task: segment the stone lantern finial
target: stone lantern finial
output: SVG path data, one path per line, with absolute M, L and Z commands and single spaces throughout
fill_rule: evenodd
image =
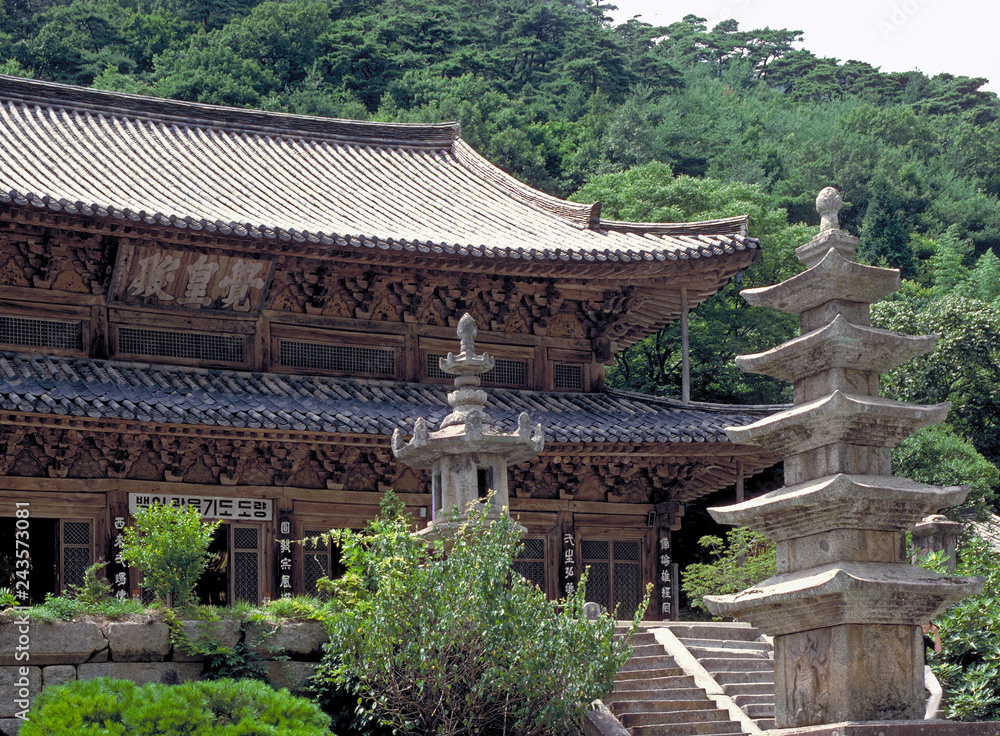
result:
M 816 208 L 821 217 L 820 232 L 839 229 L 839 212 L 842 207 L 843 201 L 839 191 L 832 187 L 826 187 L 819 192 L 816 201 Z
M 516 430 L 508 433 L 498 430 L 485 410 L 489 397 L 480 387 L 480 376 L 494 367 L 494 359 L 486 353 L 476 354 L 474 340 L 478 332 L 475 320 L 466 313 L 459 322 L 457 330 L 461 351 L 457 356 L 450 352 L 439 363 L 441 370 L 455 377 L 453 390 L 448 393 L 447 400 L 453 410 L 441 422 L 440 429 L 432 432 L 423 418 L 416 419 L 412 439 L 405 443 L 399 429 L 394 431 L 391 444 L 393 453 L 402 464 L 431 471 L 432 518 L 429 525 L 422 533 L 431 538 L 450 535 L 456 528 L 452 510 L 458 508 L 461 520 L 472 505 L 485 503 L 492 493 L 487 518 L 496 518 L 508 504 L 507 466 L 536 458 L 544 446 L 544 433 L 540 424 L 533 425 L 525 412 L 518 416 Z

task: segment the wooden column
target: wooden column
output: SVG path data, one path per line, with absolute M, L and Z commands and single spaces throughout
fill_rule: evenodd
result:
M 681 331 L 682 353 L 682 403 L 686 404 L 690 404 L 690 377 L 689 354 L 688 319 L 688 309 L 687 292 L 686 288 L 681 288 Z
M 745 499 L 744 476 L 744 462 L 741 460 L 736 460 L 736 503 L 742 503 Z

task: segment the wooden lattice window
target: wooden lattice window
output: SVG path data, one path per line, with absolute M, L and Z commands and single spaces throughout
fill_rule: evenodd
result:
M 641 559 L 642 555 L 642 539 L 581 539 L 580 544 L 580 557 L 584 568 L 590 568 L 587 584 L 587 600 L 596 602 L 611 612 L 618 606 L 618 619 L 629 619 L 634 615 L 642 601 Z

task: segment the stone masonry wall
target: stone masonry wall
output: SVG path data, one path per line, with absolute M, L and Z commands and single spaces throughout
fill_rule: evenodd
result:
M 42 688 L 71 681 L 105 677 L 130 680 L 139 684 L 154 682 L 173 684 L 201 678 L 205 657 L 185 654 L 172 641 L 167 623 L 156 620 L 133 622 L 83 620 L 48 623 L 32 622 L 27 626 L 9 613 L 0 617 L 0 735 L 9 736 L 17 733 L 22 721 L 17 715 L 26 710 L 29 718 L 31 704 Z M 237 620 L 183 621 L 180 626 L 191 641 L 206 639 L 226 648 L 245 642 L 249 650 L 262 658 L 270 684 L 297 691 L 312 674 L 322 656 L 322 646 L 329 639 L 325 627 L 319 622 L 283 622 L 275 629 L 263 623 L 244 632 Z

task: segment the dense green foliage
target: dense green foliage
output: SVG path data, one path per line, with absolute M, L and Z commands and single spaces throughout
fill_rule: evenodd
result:
M 339 709 L 344 687 L 358 693 L 361 706 L 378 721 L 404 734 L 506 733 L 527 736 L 572 732 L 571 720 L 580 717 L 589 703 L 612 692 L 614 675 L 631 654 L 627 640 L 613 638 L 615 621 L 608 615 L 589 622 L 583 612 L 584 585 L 562 605 L 546 600 L 542 590 L 510 571 L 520 540 L 520 527 L 507 516 L 490 523 L 480 512 L 471 512 L 469 521 L 459 523 L 447 551 L 441 541 L 430 545 L 411 529 L 410 517 L 400 515 L 400 504 L 390 497 L 383 505 L 383 515 L 363 533 L 336 532 L 348 572 L 337 581 L 341 610 L 333 622 L 330 652 L 317 686 L 324 701 Z M 636 625 L 648 603 L 648 597 L 634 619 Z
M 710 595 L 727 595 L 737 593 L 758 583 L 773 575 L 776 570 L 776 544 L 762 535 L 745 527 L 737 527 L 728 532 L 724 540 L 716 536 L 707 536 L 700 539 L 698 544 L 707 549 L 714 559 L 709 563 L 689 564 L 682 573 L 682 589 L 691 607 L 709 612 L 703 597 Z
M 128 681 L 99 678 L 46 688 L 33 705 L 30 719 L 23 724 L 20 733 L 26 736 L 196 736 L 329 736 L 329 720 L 314 703 L 250 680 L 225 680 L 190 682 L 178 685 L 147 684 L 140 686 Z
M 179 608 L 195 604 L 194 594 L 195 586 L 207 567 L 209 557 L 208 548 L 214 533 L 221 521 L 203 522 L 199 509 L 192 506 L 169 506 L 155 504 L 140 511 L 134 516 L 135 524 L 125 529 L 123 550 L 123 556 L 130 565 L 135 565 L 142 572 L 144 584 L 153 590 L 159 599 L 165 600 L 168 595 L 173 596 L 173 604 Z
M 945 689 L 944 714 L 945 718 L 968 721 L 1000 720 L 1000 556 L 982 539 L 974 537 L 960 545 L 957 575 L 985 576 L 985 586 L 980 594 L 965 599 L 934 621 L 940 631 L 942 650 L 940 654 L 929 654 L 929 663 Z M 945 572 L 941 557 L 928 561 L 927 566 Z

